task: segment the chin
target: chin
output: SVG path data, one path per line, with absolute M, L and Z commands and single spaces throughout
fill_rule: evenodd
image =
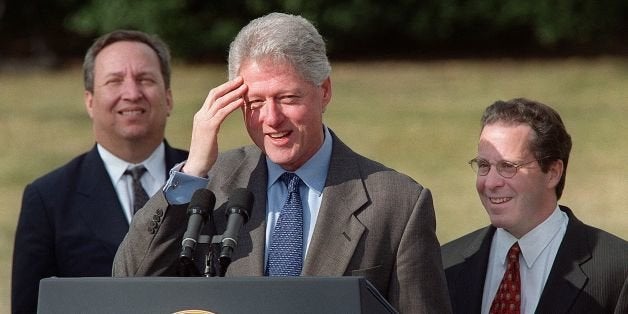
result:
M 512 220 L 506 214 L 502 213 L 496 213 L 493 211 L 489 211 L 489 218 L 490 220 L 492 225 L 498 228 L 504 228 L 504 229 L 508 228 L 511 224 L 510 220 Z
M 270 147 L 269 149 L 268 145 L 265 150 L 265 154 L 275 163 L 280 164 L 284 164 L 289 163 L 292 161 L 294 157 L 291 150 L 289 149 L 285 149 L 274 147 Z

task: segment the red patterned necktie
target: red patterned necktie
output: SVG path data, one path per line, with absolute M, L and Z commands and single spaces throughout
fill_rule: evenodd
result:
M 507 257 L 508 264 L 502 280 L 499 287 L 492 304 L 489 313 L 493 314 L 512 313 L 520 313 L 521 303 L 521 285 L 519 267 L 519 259 L 520 249 L 518 243 L 514 243 L 508 252 Z

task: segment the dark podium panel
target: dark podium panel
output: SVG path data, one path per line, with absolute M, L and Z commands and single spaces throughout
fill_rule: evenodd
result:
M 370 283 L 362 277 L 291 277 L 287 278 L 267 277 L 212 278 L 196 277 L 128 277 L 124 278 L 91 277 L 87 278 L 47 278 L 40 282 L 38 313 L 174 313 L 187 310 L 202 310 L 217 314 L 258 313 L 397 313 Z

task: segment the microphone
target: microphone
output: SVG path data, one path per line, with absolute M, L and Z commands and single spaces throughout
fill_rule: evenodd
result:
M 222 267 L 222 276 L 225 273 L 227 268 L 231 261 L 231 256 L 238 243 L 238 236 L 241 227 L 248 222 L 254 198 L 252 193 L 246 189 L 242 188 L 233 191 L 229 199 L 225 213 L 227 220 L 227 225 L 225 231 L 222 236 L 221 245 L 220 263 Z
M 211 211 L 212 211 L 216 200 L 214 193 L 207 189 L 199 189 L 194 192 L 187 210 L 188 217 L 188 224 L 182 240 L 182 250 L 179 259 L 185 263 L 190 263 L 193 259 L 194 253 L 199 237 L 200 232 L 203 226 L 207 221 Z

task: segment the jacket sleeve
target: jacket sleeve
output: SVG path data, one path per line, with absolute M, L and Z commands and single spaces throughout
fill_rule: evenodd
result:
M 113 276 L 176 276 L 178 256 L 187 218 L 186 210 L 187 204 L 175 205 L 168 205 L 163 192 L 157 192 L 134 216 L 127 234 L 118 249 L 114 261 L 112 271 Z
M 452 313 L 444 273 L 442 266 L 439 243 L 435 233 L 436 223 L 432 197 L 430 191 L 424 188 L 420 193 L 418 200 L 415 204 L 402 236 L 397 254 L 395 267 L 393 271 L 391 282 L 389 286 L 389 297 L 393 303 L 397 303 L 398 308 L 401 313 Z
M 54 231 L 53 225 L 46 210 L 46 204 L 36 187 L 28 184 L 24 190 L 21 209 L 16 230 L 13 255 L 12 278 L 12 312 L 17 313 L 35 313 L 38 299 L 39 280 L 57 274 L 54 247 Z

